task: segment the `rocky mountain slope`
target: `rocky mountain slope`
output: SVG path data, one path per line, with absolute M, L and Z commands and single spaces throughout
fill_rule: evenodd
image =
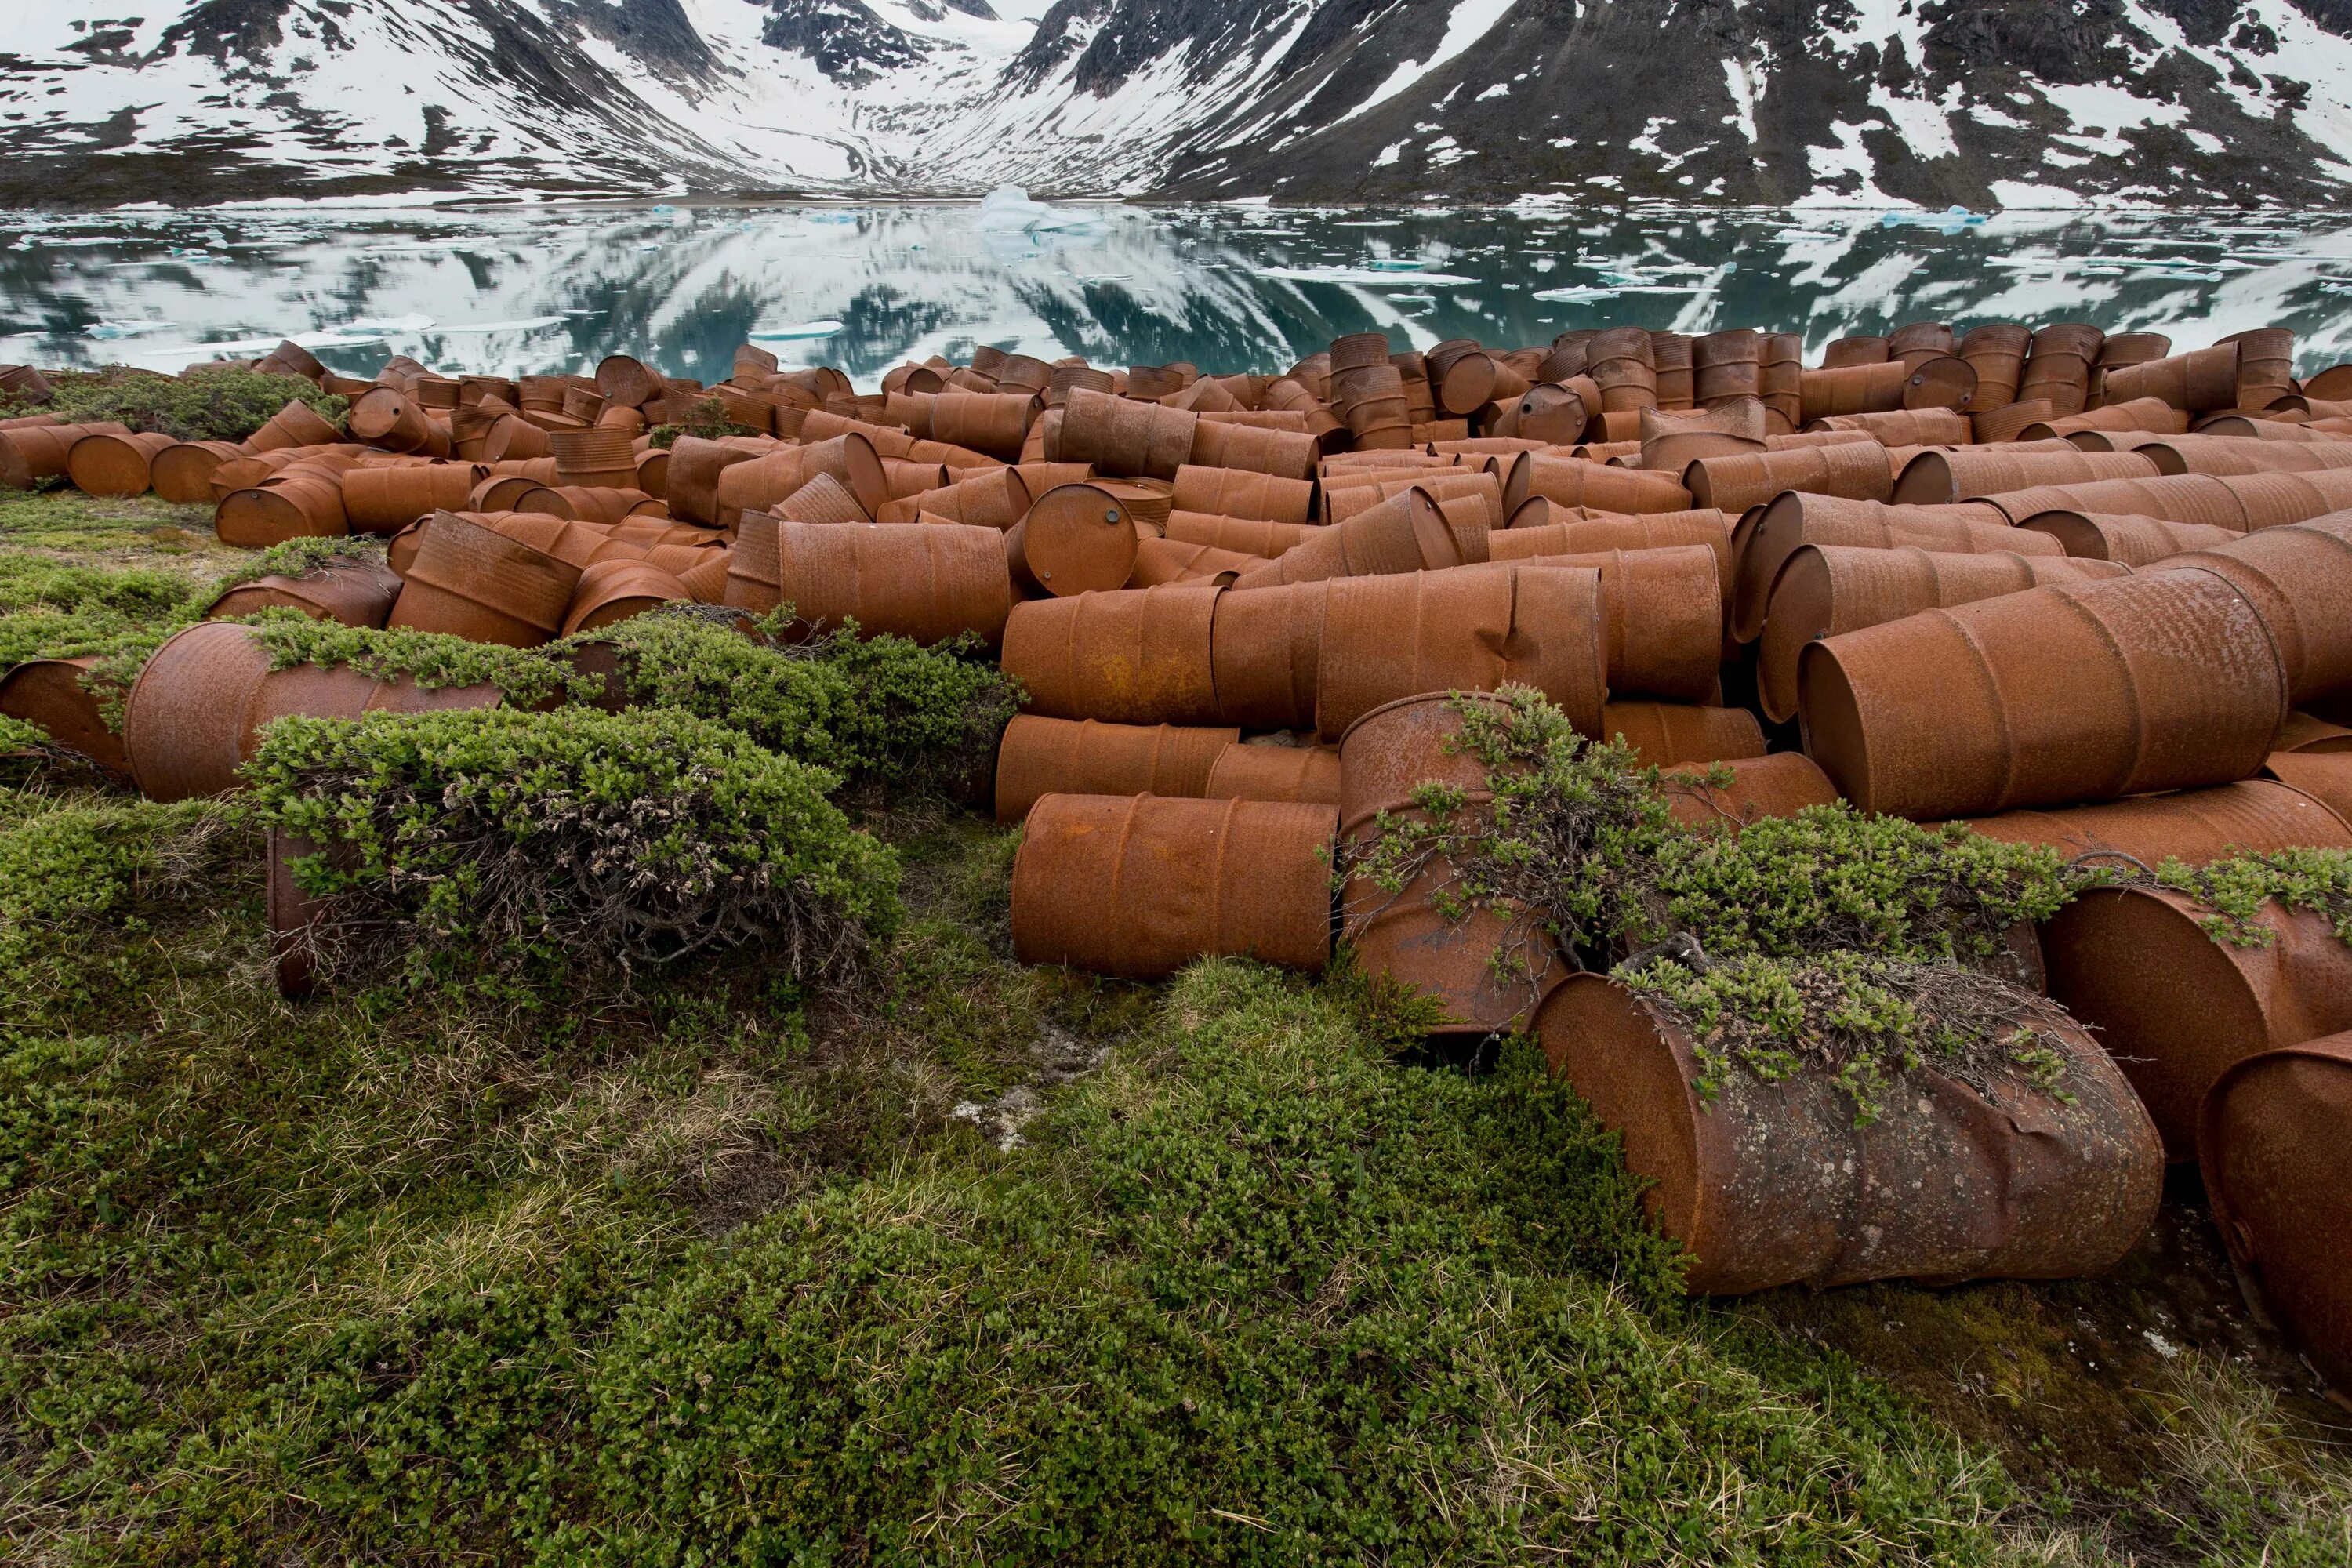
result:
M 2352 4 L 2345 0 L 44 0 L 0 28 L 0 204 L 30 206 L 355 197 L 414 192 L 581 195 L 971 192 L 1006 180 L 1053 192 L 1313 201 L 1622 199 L 1862 205 L 2336 205 L 2352 181 Z

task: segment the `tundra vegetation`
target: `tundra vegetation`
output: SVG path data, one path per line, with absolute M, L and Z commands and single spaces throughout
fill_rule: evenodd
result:
M 501 710 L 277 726 L 239 800 L 150 805 L 15 728 L 0 794 L 0 1531 L 25 1562 L 1913 1563 L 2341 1564 L 2352 1552 L 2352 1474 L 2340 1422 L 2250 1328 L 2201 1216 L 2179 1202 L 2115 1275 L 2053 1285 L 1885 1286 L 1693 1302 L 1607 1136 L 1523 1039 L 1465 1063 L 1417 1045 L 1418 1008 L 1342 963 L 1315 981 L 1222 959 L 1151 987 L 1015 964 L 1006 919 L 1016 839 L 956 799 L 1013 697 L 984 661 L 881 639 L 786 649 L 679 615 L 616 633 L 628 710 L 608 713 L 561 661 L 270 619 L 272 657 L 500 685 Z M 1654 796 L 1533 717 L 1482 742 L 1534 765 L 1490 890 L 1631 863 L 1559 905 L 1588 942 L 1696 930 L 1715 967 L 1654 961 L 1643 984 L 1697 1020 L 1788 1006 L 1825 946 L 1875 956 L 1827 980 L 1871 1019 L 1851 1060 L 1865 1094 L 1905 1026 L 1904 964 L 1988 956 L 1994 932 L 2063 894 L 2047 859 L 1828 814 L 1711 850 L 1664 833 Z M 113 680 L 254 560 L 215 547 L 196 510 L 52 494 L 0 501 L 0 653 L 98 653 Z M 263 917 L 266 832 L 307 841 L 303 885 L 341 896 L 317 997 L 279 999 Z M 2341 867 L 2299 860 L 2210 872 L 2223 916 L 2278 890 L 2343 917 Z M 1862 845 L 1848 877 L 1791 879 Z

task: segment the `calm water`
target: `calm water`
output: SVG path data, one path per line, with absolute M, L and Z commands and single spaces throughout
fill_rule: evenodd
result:
M 1811 358 L 1830 337 L 1915 321 L 2063 320 L 2168 331 L 2183 349 L 2252 325 L 2285 324 L 2298 331 L 2304 373 L 2352 357 L 2352 226 L 2340 217 L 2008 214 L 1966 226 L 1855 213 L 1524 214 L 1518 212 L 1055 209 L 1073 227 L 1046 232 L 992 227 L 976 205 L 310 210 L 17 216 L 1 223 L 0 361 L 86 366 L 116 361 L 171 371 L 195 360 L 257 353 L 290 335 L 345 374 L 370 374 L 394 352 L 458 373 L 586 370 L 606 353 L 625 350 L 676 375 L 724 378 L 737 342 L 759 340 L 788 365 L 834 363 L 867 387 L 892 363 L 986 343 L 1050 358 L 1075 352 L 1107 365 L 1188 360 L 1218 370 L 1279 370 L 1342 332 L 1378 327 L 1402 347 L 1463 334 L 1500 345 L 1543 342 L 1570 327 L 1629 323 L 1696 332 L 1736 324 L 1803 331 Z

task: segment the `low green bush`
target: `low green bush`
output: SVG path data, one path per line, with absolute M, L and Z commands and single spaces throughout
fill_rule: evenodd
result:
M 297 869 L 305 890 L 336 897 L 352 926 L 393 933 L 390 948 L 426 955 L 630 965 L 753 942 L 777 972 L 807 977 L 854 967 L 898 921 L 896 856 L 849 824 L 827 798 L 835 776 L 764 749 L 734 730 L 659 708 L 613 714 L 570 708 L 551 713 L 500 710 L 370 715 L 356 721 L 287 718 L 271 726 L 249 771 L 258 819 L 319 847 Z
M 2274 942 L 2274 932 L 2256 918 L 2265 903 L 2274 900 L 2291 910 L 2317 913 L 2330 920 L 2337 938 L 2352 943 L 2352 850 L 2297 848 L 2256 855 L 2238 855 L 2197 867 L 2171 858 L 2156 867 L 2150 881 L 2188 894 L 2213 912 L 2202 921 L 2205 931 L 2217 941 L 2242 947 L 2267 947 Z
M 730 418 L 725 405 L 717 397 L 700 400 L 691 407 L 686 420 L 655 426 L 648 434 L 649 446 L 661 449 L 669 449 L 682 436 L 714 441 L 729 437 L 761 435 L 767 432 L 736 423 Z
M 231 369 L 194 369 L 177 378 L 117 370 L 96 373 L 70 373 L 55 379 L 55 395 L 40 410 L 70 423 L 118 421 L 135 430 L 160 432 L 185 441 L 243 441 L 290 401 L 302 401 L 340 428 L 348 411 L 348 400 L 326 394 L 306 378 Z

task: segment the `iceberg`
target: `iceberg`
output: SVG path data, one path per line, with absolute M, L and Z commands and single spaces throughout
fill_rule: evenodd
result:
M 1030 200 L 1023 187 L 1003 184 L 989 191 L 981 203 L 979 226 L 984 231 L 1005 233 L 1033 233 L 1082 230 L 1104 226 L 1100 214 L 1093 209 L 1063 208 Z

